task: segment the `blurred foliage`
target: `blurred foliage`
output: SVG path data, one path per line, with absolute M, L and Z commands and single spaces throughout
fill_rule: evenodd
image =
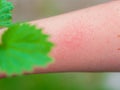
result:
M 107 90 L 104 86 L 103 80 L 104 76 L 103 74 L 95 73 L 97 74 L 87 73 L 66 73 L 62 74 L 64 73 L 61 73 L 57 74 L 48 74 L 34 75 L 30 75 L 18 77 L 9 78 L 1 79 L 0 82 L 0 90 Z

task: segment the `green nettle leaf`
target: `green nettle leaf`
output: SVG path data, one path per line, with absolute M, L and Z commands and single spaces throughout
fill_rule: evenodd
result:
M 52 62 L 54 60 L 48 55 L 51 50 L 53 43 L 51 43 L 48 39 L 49 36 L 45 34 L 43 34 L 42 30 L 37 28 L 33 25 L 30 25 L 26 23 L 22 23 L 24 24 L 16 24 L 12 25 L 3 33 L 0 46 L 0 70 L 4 72 L 8 75 L 17 74 L 22 74 L 24 70 L 25 71 L 31 71 L 36 66 L 45 67 L 47 64 Z
M 12 23 L 12 16 L 11 11 L 12 11 L 14 7 L 12 3 L 5 0 L 0 0 L 0 27 L 7 27 L 11 25 Z

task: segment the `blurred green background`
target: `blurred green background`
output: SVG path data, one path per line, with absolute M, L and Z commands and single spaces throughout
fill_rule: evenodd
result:
M 120 84 L 119 86 L 120 80 L 120 74 L 118 73 L 57 73 L 53 74 L 40 74 L 23 76 L 10 78 L 0 79 L 0 90 L 120 90 Z M 8 1 L 12 1 L 16 7 L 14 11 L 13 10 L 14 18 L 13 16 L 14 21 L 29 21 L 37 19 L 44 18 L 60 14 L 71 11 L 79 9 L 84 8 L 101 3 L 109 1 L 110 0 L 10 0 Z

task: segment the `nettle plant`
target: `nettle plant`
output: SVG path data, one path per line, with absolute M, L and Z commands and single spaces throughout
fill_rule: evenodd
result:
M 49 63 L 53 62 L 53 58 L 49 56 L 49 53 L 54 45 L 53 43 L 48 40 L 49 39 L 49 35 L 43 33 L 42 30 L 33 25 L 31 25 L 25 22 L 21 23 L 13 23 L 12 20 L 12 12 L 11 12 L 14 8 L 13 4 L 12 3 L 7 1 L 8 0 L 0 0 L 0 28 L 6 28 L 2 34 L 0 34 L 0 73 L 6 73 L 6 75 L 10 76 L 14 74 L 20 75 L 24 73 L 25 72 L 32 72 L 35 66 L 36 67 L 46 67 Z

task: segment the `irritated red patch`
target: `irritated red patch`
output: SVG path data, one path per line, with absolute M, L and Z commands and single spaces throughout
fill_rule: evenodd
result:
M 52 52 L 51 53 L 55 60 L 55 64 L 50 66 L 49 69 L 51 70 L 55 70 L 59 68 L 61 72 L 62 71 L 69 70 L 69 68 L 73 67 L 72 66 L 70 67 L 68 66 L 73 65 L 74 65 L 75 61 L 73 61 L 78 59 L 76 59 L 79 54 L 80 56 L 80 53 L 79 53 L 82 49 L 81 50 L 81 45 L 83 37 L 82 37 L 83 35 L 81 34 L 83 34 L 81 30 L 73 29 L 72 27 L 72 29 L 68 27 L 67 27 L 65 28 L 63 29 L 65 30 L 60 31 L 58 35 L 57 33 L 56 39 L 54 39 L 55 47 L 54 47 Z M 65 67 L 66 68 L 61 68 L 61 67 Z M 63 69 L 65 70 L 62 70 Z
M 120 48 L 117 49 L 120 50 Z
M 83 42 L 83 37 L 84 39 L 83 35 L 83 31 L 78 28 L 79 29 L 72 27 L 69 26 L 67 27 L 68 26 L 64 27 L 64 29 L 60 31 L 58 35 L 57 34 L 55 42 L 56 46 L 53 50 L 52 54 L 53 54 L 56 60 L 66 60 L 66 64 L 67 62 L 67 60 L 69 60 L 77 58 L 76 56 L 80 55 L 81 50 L 82 52 Z M 61 61 L 58 63 L 62 63 Z
M 74 50 L 80 48 L 81 46 L 81 44 L 83 36 L 83 32 L 80 30 L 75 29 L 71 28 L 66 27 L 68 28 L 65 29 L 60 33 L 58 39 L 59 37 L 59 42 L 57 42 L 61 45 L 60 46 L 68 48 L 70 50 Z M 70 52 L 71 52 L 72 51 L 70 51 Z
M 120 38 L 120 35 L 117 36 Z

